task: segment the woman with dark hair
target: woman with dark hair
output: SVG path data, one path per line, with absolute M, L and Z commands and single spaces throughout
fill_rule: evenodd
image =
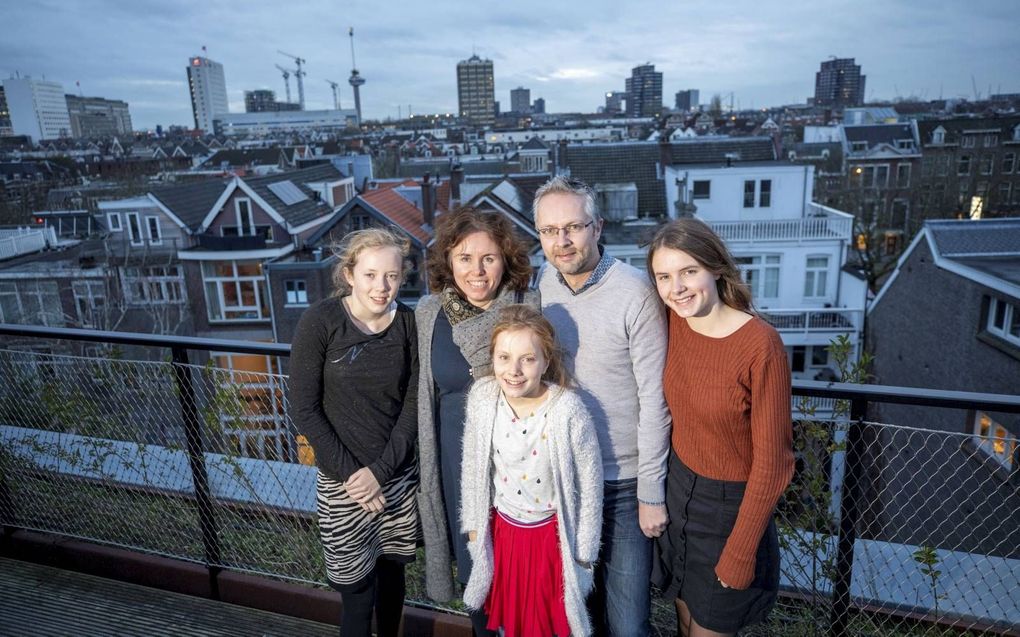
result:
M 743 627 L 762 621 L 776 601 L 779 579 L 779 545 L 773 514 L 777 502 L 792 477 L 794 465 L 790 403 L 791 378 L 784 346 L 776 331 L 753 312 L 751 296 L 722 240 L 702 221 L 682 218 L 659 229 L 649 248 L 648 269 L 668 312 L 669 340 L 662 387 L 674 422 L 666 492 L 669 526 L 658 540 L 659 558 L 654 579 L 666 598 L 675 597 L 679 632 L 685 637 L 715 637 L 733 635 Z
M 418 542 L 416 497 L 419 479 L 414 451 L 418 379 L 417 336 L 412 310 L 395 300 L 408 268 L 409 241 L 388 230 L 366 229 L 349 234 L 341 245 L 333 272 L 335 294 L 310 306 L 303 314 L 295 332 L 290 362 L 290 412 L 297 429 L 310 440 L 317 466 L 317 510 L 328 583 L 341 593 L 343 605 L 341 632 L 345 637 L 369 637 L 374 609 L 379 636 L 395 637 L 400 631 L 405 585 L 405 564 L 414 560 Z
M 437 218 L 435 243 L 430 251 L 426 268 L 431 294 L 421 299 L 416 309 L 421 370 L 419 381 L 418 406 L 419 450 L 421 471 L 420 510 L 426 550 L 426 586 L 429 597 L 443 602 L 455 597 L 450 567 L 451 556 L 456 559 L 458 581 L 467 584 L 471 566 L 465 535 L 459 533 L 460 472 L 466 396 L 473 379 L 492 374 L 489 344 L 499 310 L 510 304 L 523 303 L 540 308 L 538 293 L 529 289 L 532 271 L 525 247 L 515 235 L 512 222 L 501 214 L 462 208 Z

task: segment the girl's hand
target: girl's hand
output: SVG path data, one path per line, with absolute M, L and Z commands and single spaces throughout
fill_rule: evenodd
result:
M 366 511 L 370 513 L 378 513 L 384 510 L 386 502 L 384 497 L 380 493 L 377 497 L 364 502 L 359 502 L 359 505 Z
M 345 484 L 345 487 L 349 495 L 356 501 L 362 504 L 381 496 L 381 487 L 373 474 L 367 467 L 363 467 L 352 474 Z
M 477 532 L 472 530 L 468 532 L 468 542 L 472 542 L 476 541 L 477 537 Z
M 720 579 L 717 578 L 717 579 L 722 587 L 725 588 L 731 588 L 731 587 Z

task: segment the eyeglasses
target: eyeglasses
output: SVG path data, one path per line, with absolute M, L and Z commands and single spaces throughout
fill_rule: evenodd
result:
M 550 226 L 546 226 L 538 229 L 538 231 L 542 236 L 549 237 L 558 237 L 561 231 L 566 233 L 569 236 L 579 234 L 594 223 L 594 220 L 584 223 L 571 223 L 562 227 Z

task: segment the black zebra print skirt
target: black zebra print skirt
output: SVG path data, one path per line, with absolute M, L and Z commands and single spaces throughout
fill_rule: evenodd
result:
M 413 562 L 421 534 L 417 512 L 417 495 L 419 479 L 417 462 L 412 462 L 381 487 L 387 504 L 381 513 L 368 513 L 347 494 L 342 483 L 331 479 L 319 472 L 317 476 L 317 505 L 320 536 L 323 545 L 327 575 L 330 585 L 339 590 L 359 588 L 374 573 L 376 562 L 380 557 L 403 563 Z

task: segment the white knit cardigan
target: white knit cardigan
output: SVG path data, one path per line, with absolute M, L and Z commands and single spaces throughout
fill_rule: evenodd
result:
M 603 484 L 601 453 L 591 416 L 575 392 L 551 384 L 549 402 L 546 411 L 549 427 L 549 446 L 561 558 L 563 566 L 565 606 L 572 636 L 579 637 L 589 635 L 592 627 L 584 602 L 593 585 L 593 569 L 599 553 L 602 522 Z M 492 439 L 500 389 L 496 378 L 486 377 L 477 381 L 468 394 L 463 449 L 460 517 L 462 532 L 477 531 L 477 539 L 467 545 L 473 564 L 470 578 L 463 595 L 464 604 L 473 608 L 483 608 L 492 581 L 494 559 L 490 523 L 492 500 Z

